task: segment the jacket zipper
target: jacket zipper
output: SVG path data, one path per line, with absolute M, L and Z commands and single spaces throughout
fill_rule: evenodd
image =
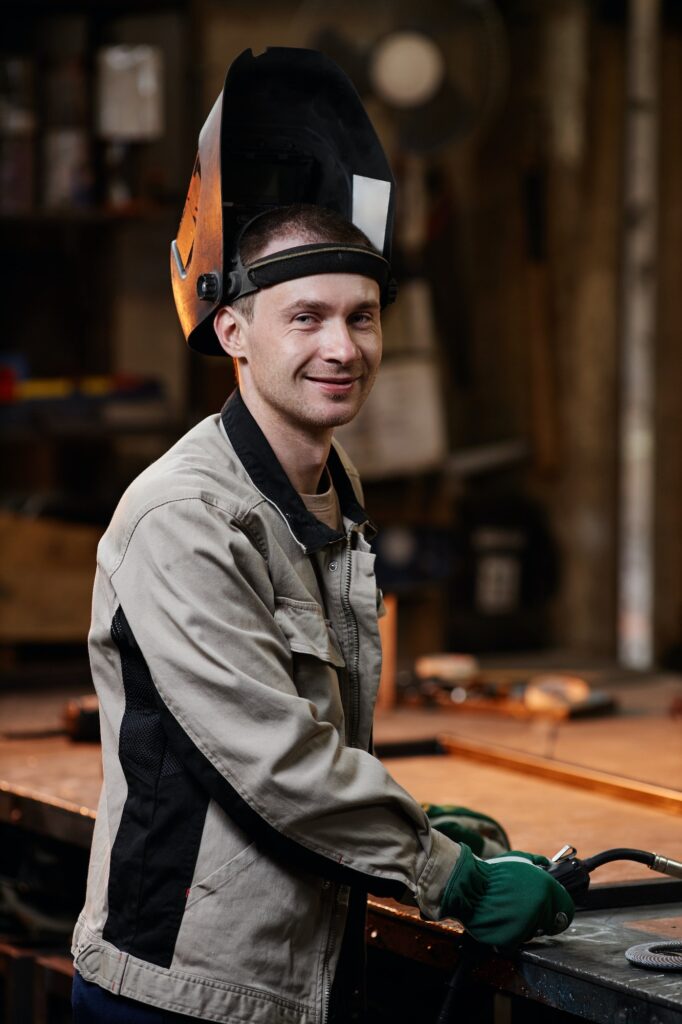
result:
M 359 718 L 359 706 L 360 702 L 359 689 L 359 629 L 356 617 L 350 603 L 351 575 L 351 535 L 349 534 L 347 539 L 346 558 L 346 569 L 342 599 L 343 608 L 351 628 L 351 656 L 349 670 L 349 679 L 351 692 L 350 711 L 350 719 L 348 733 L 349 745 L 354 747 Z
M 330 927 L 323 962 L 323 1005 L 322 1024 L 327 1024 L 330 1010 L 331 993 L 332 985 L 330 973 L 330 963 L 335 949 L 336 939 L 335 925 L 337 912 L 337 893 L 334 887 L 332 910 L 330 921 Z M 324 886 L 330 887 L 331 883 L 325 881 Z
M 345 577 L 342 592 L 342 606 L 351 630 L 351 655 L 348 675 L 351 693 L 348 740 L 350 746 L 354 745 L 359 717 L 359 627 L 350 602 L 351 576 L 351 534 L 347 537 Z M 330 963 L 335 949 L 336 939 L 335 925 L 337 916 L 339 891 L 335 889 L 333 909 L 331 917 L 329 935 L 323 963 L 323 981 L 324 987 L 322 1024 L 327 1024 L 330 1010 L 331 993 L 332 985 L 330 973 Z

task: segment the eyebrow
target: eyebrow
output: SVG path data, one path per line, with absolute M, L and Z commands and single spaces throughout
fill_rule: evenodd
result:
M 311 299 L 299 299 L 286 307 L 281 311 L 283 315 L 290 315 L 297 312 L 308 311 L 322 313 L 326 313 L 332 308 L 330 304 L 323 301 Z M 356 312 L 364 310 L 379 310 L 380 306 L 379 301 L 372 299 L 367 299 L 352 307 L 352 312 Z

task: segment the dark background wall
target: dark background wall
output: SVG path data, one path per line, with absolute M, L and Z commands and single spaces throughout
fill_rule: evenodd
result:
M 452 552 L 452 530 L 463 512 L 514 506 L 535 544 L 533 574 L 546 579 L 519 601 L 533 606 L 531 618 L 518 617 L 516 639 L 595 655 L 614 656 L 617 615 L 619 305 L 625 102 L 625 5 L 568 0 L 506 0 L 498 5 L 503 47 L 487 55 L 474 26 L 452 19 L 453 3 L 365 5 L 266 1 L 254 7 L 210 0 L 184 3 L 7 3 L 4 54 L 19 54 L 30 63 L 36 127 L 29 133 L 35 177 L 31 202 L 22 210 L 1 213 L 3 353 L 23 353 L 31 378 L 124 372 L 157 381 L 163 395 L 161 412 L 149 401 L 125 420 L 78 419 L 67 406 L 23 416 L 3 410 L 3 505 L 14 512 L 31 510 L 101 526 L 126 481 L 190 423 L 216 409 L 233 384 L 227 364 L 186 354 L 174 314 L 168 278 L 168 247 L 179 218 L 200 124 L 220 89 L 227 64 L 246 46 L 258 51 L 268 45 L 315 45 L 331 27 L 360 53 L 389 28 L 417 19 L 443 45 L 452 75 L 473 98 L 473 122 L 418 158 L 427 188 L 431 224 L 426 259 L 436 321 L 439 400 L 446 419 L 448 456 L 427 472 L 368 481 L 368 500 L 382 527 L 407 527 L 423 546 Z M 682 277 L 681 27 L 674 3 L 664 7 L 659 65 L 661 96 L 659 298 L 656 349 L 656 471 L 655 634 L 657 655 L 664 658 L 682 636 L 682 408 L 682 314 L 679 283 Z M 93 133 L 93 55 L 102 44 L 142 42 L 159 46 L 164 56 L 165 128 L 162 138 L 137 147 L 135 202 L 123 210 L 107 206 L 103 146 Z M 45 175 L 43 139 L 49 124 L 47 93 L 55 66 L 71 58 L 79 65 L 92 174 L 91 193 L 82 204 L 49 211 L 40 203 Z M 407 653 L 466 642 L 467 622 L 475 632 L 475 600 L 461 579 L 461 551 L 452 573 L 429 587 L 425 569 L 402 580 L 401 598 L 414 624 Z M 473 475 L 457 470 L 457 454 L 508 441 L 521 454 L 503 467 Z M 366 103 L 400 177 L 411 160 L 394 117 L 370 94 Z M 484 83 L 498 83 L 496 101 L 486 113 Z M 4 119 L 3 160 L 12 134 Z M 417 215 L 403 197 L 402 220 Z M 452 604 L 465 616 L 453 631 Z

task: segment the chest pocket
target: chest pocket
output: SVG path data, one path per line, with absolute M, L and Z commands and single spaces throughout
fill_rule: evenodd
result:
M 276 601 L 275 620 L 285 636 L 292 651 L 292 678 L 298 694 L 314 705 L 316 718 L 331 724 L 345 742 L 345 718 L 342 691 L 345 661 L 332 627 L 325 618 L 321 609 L 315 602 L 304 602 L 281 598 Z
M 310 655 L 338 668 L 345 668 L 345 661 L 332 627 L 325 618 L 320 607 L 314 602 L 306 602 L 283 598 L 277 598 L 274 615 L 276 622 L 287 639 L 293 652 Z

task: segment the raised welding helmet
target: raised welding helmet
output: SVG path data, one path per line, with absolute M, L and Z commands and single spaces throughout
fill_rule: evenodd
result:
M 176 239 L 171 243 L 171 278 L 177 311 L 188 345 L 205 354 L 224 354 L 213 331 L 213 314 L 221 306 L 266 286 L 312 274 L 343 271 L 373 277 L 380 285 L 383 306 L 394 299 L 395 287 L 390 270 L 395 185 L 385 154 L 354 86 L 337 65 L 318 51 L 276 47 L 255 57 L 250 49 L 243 52 L 229 68 L 223 89 L 200 132 L 197 157 Z M 238 255 L 241 232 L 256 217 L 275 208 L 300 203 L 317 205 L 339 213 L 365 233 L 373 247 L 328 244 L 306 245 L 275 253 L 244 268 Z

